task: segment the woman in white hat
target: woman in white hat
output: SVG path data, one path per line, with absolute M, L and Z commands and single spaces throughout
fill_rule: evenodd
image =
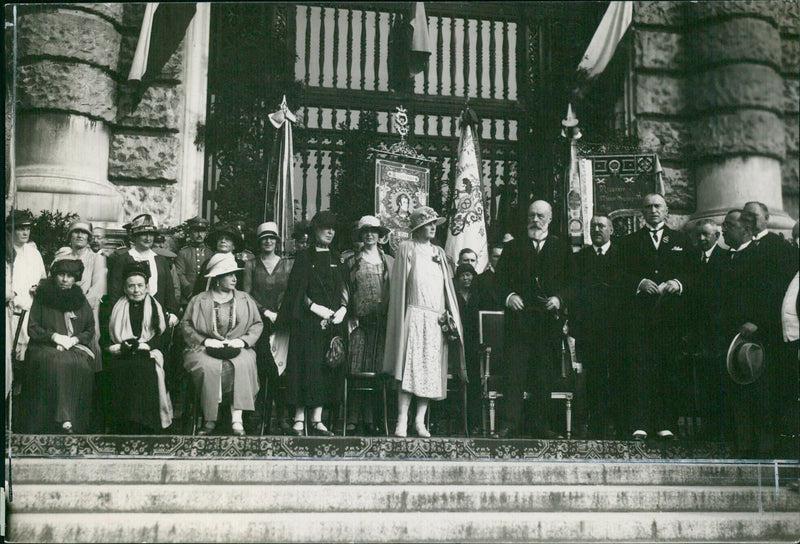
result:
M 419 437 L 430 437 L 425 425 L 425 415 L 430 400 L 440 400 L 446 398 L 449 349 L 456 349 L 460 379 L 466 380 L 466 372 L 463 335 L 456 295 L 452 279 L 453 275 L 443 249 L 432 243 L 436 233 L 436 226 L 445 221 L 431 208 L 426 206 L 415 209 L 410 217 L 412 239 L 401 243 L 398 248 L 390 281 L 391 289 L 383 367 L 384 372 L 391 374 L 400 382 L 398 417 L 395 436 L 407 437 L 408 413 L 412 397 L 417 397 L 414 430 Z M 459 334 L 459 340 L 449 345 L 439 322 L 446 310 L 451 314 Z
M 99 309 L 101 300 L 107 292 L 107 280 L 106 259 L 102 254 L 92 251 L 90 244 L 92 224 L 78 219 L 69 226 L 67 237 L 68 246 L 60 248 L 56 253 L 54 261 L 65 259 L 78 259 L 83 262 L 84 270 L 81 280 L 77 282 L 87 299 L 95 317 L 95 334 L 92 347 L 95 352 L 95 372 L 102 371 L 102 360 L 98 342 L 100 337 L 99 318 Z
M 269 374 L 268 386 L 271 391 L 261 391 L 257 403 L 273 401 L 277 387 L 278 371 L 270 349 L 270 336 L 275 330 L 275 323 L 288 283 L 294 260 L 283 258 L 277 254 L 277 247 L 280 240 L 277 223 L 271 221 L 263 223 L 257 227 L 256 233 L 258 241 L 259 255 L 245 263 L 243 275 L 243 290 L 252 296 L 255 301 L 264 322 L 264 331 L 257 345 L 259 383 L 264 383 L 265 376 Z
M 389 281 L 394 261 L 393 257 L 384 253 L 378 246 L 379 240 L 387 235 L 389 230 L 381 225 L 380 220 L 376 216 L 366 215 L 359 220 L 357 228 L 361 248 L 345 260 L 349 294 L 348 314 L 349 318 L 349 372 L 381 372 L 386 333 L 386 319 L 389 296 Z M 373 425 L 373 415 L 372 404 L 362 401 L 361 406 L 354 404 L 355 409 L 347 415 L 352 419 L 346 423 L 348 432 L 354 431 L 360 410 L 363 406 L 363 426 L 371 434 L 375 434 L 376 430 Z
M 263 323 L 256 303 L 249 294 L 236 290 L 236 272 L 241 270 L 232 254 L 214 254 L 208 262 L 207 289 L 190 300 L 181 322 L 181 326 L 186 345 L 183 365 L 191 376 L 195 387 L 199 391 L 205 424 L 198 434 L 205 435 L 215 431 L 222 394 L 231 391 L 232 433 L 237 436 L 245 435 L 242 420 L 242 410 L 254 411 L 254 400 L 259 388 L 256 360 L 255 346 L 263 330 Z

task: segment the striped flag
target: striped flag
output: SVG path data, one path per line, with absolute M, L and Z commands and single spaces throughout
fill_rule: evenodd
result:
M 578 67 L 578 71 L 585 79 L 590 80 L 602 73 L 613 57 L 618 45 L 631 23 L 633 15 L 633 1 L 611 1 Z
M 293 252 L 294 208 L 293 190 L 294 186 L 294 162 L 292 124 L 296 122 L 296 116 L 289 110 L 285 95 L 279 109 L 268 116 L 273 126 L 281 131 L 275 138 L 267 173 L 267 191 L 265 197 L 264 221 L 268 221 L 269 197 L 269 188 L 274 186 L 273 211 L 273 219 L 278 226 L 279 234 L 283 243 L 284 254 Z
M 147 81 L 156 77 L 183 40 L 187 29 L 196 11 L 196 3 L 187 3 L 158 2 L 146 4 L 142 26 L 128 79 L 132 81 Z
M 481 274 L 488 263 L 488 247 L 485 221 L 480 166 L 481 162 L 479 142 L 474 130 L 478 123 L 478 117 L 467 107 L 460 117 L 460 135 L 453 198 L 453 205 L 450 213 L 445 251 L 449 260 L 456 264 L 461 250 L 465 248 L 472 249 L 478 256 L 476 271 Z

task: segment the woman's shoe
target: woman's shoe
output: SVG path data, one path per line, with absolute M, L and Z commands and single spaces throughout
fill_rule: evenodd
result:
M 197 431 L 197 436 L 205 436 L 209 435 L 213 433 L 216 427 L 216 422 L 206 422 L 203 428 Z
M 398 419 L 396 427 L 394 434 L 395 437 L 406 438 L 407 436 L 407 419 Z
M 235 436 L 245 436 L 245 431 L 242 423 L 238 422 L 234 422 L 236 423 L 232 423 L 232 434 Z
M 71 422 L 67 421 L 64 421 L 62 425 L 62 432 L 65 434 L 69 434 L 69 435 L 73 434 L 73 428 Z
M 312 422 L 310 430 L 312 436 L 317 436 L 330 437 L 334 436 L 334 433 L 327 429 L 324 424 L 320 421 L 316 422 Z
M 292 428 L 290 429 L 289 433 L 294 436 L 304 436 L 305 420 L 295 420 Z M 299 424 L 299 429 L 298 427 Z
M 423 423 L 415 422 L 414 428 L 417 436 L 423 438 L 430 438 L 431 436 L 430 432 L 426 428 Z

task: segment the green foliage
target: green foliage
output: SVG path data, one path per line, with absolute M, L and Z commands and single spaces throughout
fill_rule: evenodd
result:
M 37 216 L 32 213 L 31 210 L 23 210 L 32 214 L 34 218 L 35 222 L 31 230 L 31 240 L 35 242 L 42 256 L 45 265 L 48 269 L 54 257 L 57 250 L 67 244 L 67 233 L 70 224 L 80 218 L 77 213 L 66 213 L 56 210 L 44 210 Z

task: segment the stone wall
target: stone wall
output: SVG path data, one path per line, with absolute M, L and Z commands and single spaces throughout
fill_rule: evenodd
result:
M 166 64 L 161 72 L 139 98 L 135 89 L 126 84 L 120 86 L 117 115 L 112 123 L 107 177 L 118 186 L 123 198 L 123 209 L 126 220 L 140 213 L 152 213 L 160 226 L 173 226 L 181 222 L 180 207 L 175 203 L 180 189 L 180 168 L 182 137 L 180 130 L 183 117 L 184 88 L 182 83 L 185 43 L 182 43 Z M 127 78 L 135 51 L 144 11 L 144 4 L 125 4 L 122 15 L 119 66 L 121 77 Z
M 798 2 L 684 2 L 642 1 L 635 4 L 632 33 L 636 129 L 641 148 L 659 152 L 664 170 L 668 201 L 674 214 L 694 214 L 710 200 L 698 188 L 710 165 L 737 157 L 771 160 L 781 169 L 783 207 L 793 218 L 798 216 L 798 67 L 800 60 L 798 41 Z

